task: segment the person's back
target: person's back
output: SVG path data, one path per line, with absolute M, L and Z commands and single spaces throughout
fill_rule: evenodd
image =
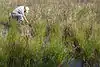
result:
M 18 7 L 12 11 L 14 12 L 12 13 L 16 13 L 24 15 L 24 6 L 20 6 Z

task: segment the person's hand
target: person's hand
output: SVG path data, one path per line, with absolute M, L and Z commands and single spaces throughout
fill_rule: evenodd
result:
M 27 20 L 25 21 L 28 23 L 29 23 Z

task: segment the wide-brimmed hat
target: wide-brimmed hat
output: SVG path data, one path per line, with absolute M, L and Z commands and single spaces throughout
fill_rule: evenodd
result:
M 29 11 L 29 7 L 26 6 L 25 9 L 27 14 Z

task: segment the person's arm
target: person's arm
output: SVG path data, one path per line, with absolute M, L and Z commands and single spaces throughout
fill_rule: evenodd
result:
M 25 15 L 23 17 L 26 22 L 29 23 Z

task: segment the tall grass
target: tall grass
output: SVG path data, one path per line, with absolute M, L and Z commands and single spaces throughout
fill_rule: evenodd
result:
M 99 45 L 100 37 L 99 32 L 100 34 L 99 28 L 100 30 L 99 23 L 99 18 L 98 20 L 99 14 L 99 8 L 97 11 L 97 5 L 94 3 L 86 3 L 88 4 L 80 3 L 74 3 L 67 0 L 54 0 L 39 2 L 41 1 L 39 1 L 31 0 L 23 4 L 30 4 L 30 12 L 27 18 L 30 22 L 32 31 L 31 30 L 32 36 L 31 38 L 26 35 L 22 36 L 21 37 L 21 33 L 19 31 L 19 27 L 16 21 L 13 20 L 9 22 L 10 26 L 8 31 L 8 35 L 4 38 L 5 37 L 0 37 L 0 66 L 3 67 L 56 67 L 60 64 L 66 63 L 67 64 L 72 57 L 75 58 L 80 58 L 84 60 L 85 61 L 87 61 L 90 66 L 90 67 L 94 66 L 91 64 L 99 63 L 99 55 L 100 49 L 99 51 L 100 46 Z M 6 5 L 0 4 L 3 7 L 5 7 L 5 10 L 0 10 L 0 13 L 2 17 L 1 16 L 0 21 L 4 21 L 4 22 L 8 21 L 8 9 L 10 12 L 12 8 L 13 7 L 2 0 L 5 4 Z M 77 50 L 74 48 L 78 47 Z M 8 4 L 8 8 L 6 8 L 7 6 Z M 4 12 L 1 11 L 6 11 Z M 24 29 L 25 30 L 28 28 Z

